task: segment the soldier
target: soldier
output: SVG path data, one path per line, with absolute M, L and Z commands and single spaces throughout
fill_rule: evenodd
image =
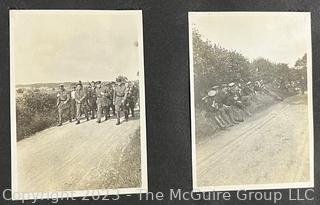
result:
M 128 113 L 125 107 L 125 104 L 124 104 L 127 97 L 127 90 L 123 77 L 119 76 L 116 80 L 117 84 L 115 85 L 113 99 L 113 103 L 115 106 L 115 108 L 117 120 L 116 126 L 120 124 L 120 113 L 121 109 L 124 113 L 125 115 L 125 121 L 128 121 Z
M 88 112 L 87 108 L 88 108 L 87 102 L 87 98 L 86 93 L 83 89 L 83 87 L 81 83 L 79 82 L 76 87 L 75 97 L 76 103 L 76 110 L 77 112 L 76 117 L 77 121 L 76 124 L 80 124 L 80 121 L 81 113 L 84 112 L 85 116 L 87 119 L 87 121 L 89 121 Z
M 214 90 L 209 91 L 206 97 L 202 98 L 206 104 L 206 110 L 210 112 L 207 112 L 208 116 L 213 116 L 213 118 L 218 126 L 220 127 L 218 128 L 224 129 L 228 127 L 229 127 L 229 125 L 223 118 L 220 113 L 218 105 L 215 100 L 215 97 L 217 93 L 217 90 L 218 86 L 215 86 L 211 88 Z
M 113 116 L 114 116 L 116 115 L 115 110 L 115 106 L 113 102 L 114 93 L 114 89 L 116 84 L 114 81 L 112 81 L 109 86 L 110 91 L 111 95 L 111 101 L 109 110 L 111 108 Z
M 110 108 L 112 108 L 113 102 L 113 89 L 111 83 L 107 83 L 105 84 L 106 94 L 106 99 L 107 107 L 106 111 L 107 109 L 106 114 L 109 119 L 110 117 Z
M 108 118 L 107 109 L 107 92 L 106 88 L 101 86 L 101 81 L 97 81 L 96 87 L 97 86 L 95 90 L 97 99 L 96 104 L 97 102 L 97 123 L 101 123 L 101 118 L 103 113 L 105 113 L 105 120 L 109 119 Z
M 250 88 L 251 84 L 251 81 L 248 81 L 244 86 L 242 90 L 242 95 L 245 96 L 250 96 L 253 92 L 254 91 Z
M 95 88 L 96 90 L 95 86 L 95 82 L 93 81 L 92 81 L 87 90 L 87 94 L 88 104 L 89 109 L 91 113 L 91 119 L 95 119 L 95 118 L 97 107 L 96 101 L 97 101 L 96 93 Z
M 245 106 L 241 100 L 241 91 L 240 87 L 239 87 L 235 84 L 234 83 L 230 83 L 229 86 L 229 94 L 231 97 L 231 105 L 234 110 L 234 112 L 238 115 L 238 119 L 243 120 L 244 120 L 245 114 L 246 114 L 249 116 L 251 116 L 251 113 L 245 109 Z
M 214 106 L 217 108 L 218 112 L 217 112 L 221 119 L 227 127 L 233 126 L 236 123 L 233 123 L 228 114 L 223 103 L 222 104 L 221 87 L 219 86 L 213 86 L 212 89 L 217 93 L 214 96 Z
M 255 93 L 259 93 L 262 94 L 260 93 L 262 89 L 261 90 L 260 82 L 259 81 L 255 81 L 254 88 L 253 86 Z
M 234 117 L 235 115 L 235 120 L 239 122 L 243 122 L 244 120 L 244 112 L 239 108 L 243 105 L 242 104 L 239 98 L 236 93 L 235 88 L 235 84 L 236 83 L 232 82 L 228 85 L 226 94 L 227 96 L 227 101 L 226 105 L 230 106 L 231 110 L 233 114 Z
M 70 123 L 72 121 L 71 117 L 70 106 L 69 101 L 70 103 L 70 96 L 65 89 L 63 84 L 60 84 L 59 89 L 60 89 L 57 95 L 57 99 L 58 115 L 58 126 L 61 126 L 62 124 L 62 117 L 64 112 L 66 112 L 68 115 Z
M 227 84 L 223 84 L 218 92 L 216 96 L 216 100 L 218 104 L 219 110 L 224 118 L 225 119 L 230 123 L 228 124 L 238 124 L 237 120 L 235 118 L 234 113 L 230 105 L 229 104 L 229 99 L 227 93 Z
M 131 115 L 132 117 L 136 116 L 134 114 L 134 109 L 137 101 L 138 93 L 137 89 L 133 83 L 130 83 L 128 87 L 128 91 L 127 95 L 126 106 L 128 109 L 128 114 L 129 114 L 131 110 Z

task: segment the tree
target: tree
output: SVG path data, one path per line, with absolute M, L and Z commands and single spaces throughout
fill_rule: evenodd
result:
M 204 40 L 198 30 L 194 29 L 192 33 L 193 43 L 193 61 L 194 75 L 195 97 L 195 103 L 199 105 L 201 99 L 211 87 L 218 84 L 234 82 L 239 82 L 242 80 L 250 80 L 250 62 L 241 54 L 235 51 L 232 51 L 225 49 L 218 45 L 213 43 L 208 40 Z
M 251 62 L 241 54 L 233 50 L 228 50 L 208 40 L 203 38 L 196 28 L 192 30 L 193 46 L 193 60 L 194 82 L 194 88 L 195 106 L 201 106 L 201 100 L 214 85 L 220 85 L 224 83 L 237 82 L 245 82 L 259 80 L 263 80 L 265 83 L 278 81 L 284 85 L 293 81 L 301 81 L 305 80 L 304 83 L 306 86 L 307 70 L 307 58 L 306 54 L 297 60 L 295 65 L 295 69 L 289 67 L 288 64 L 282 63 L 275 63 L 263 58 L 256 59 Z
M 305 53 L 302 58 L 300 58 L 296 61 L 295 66 L 296 69 L 307 69 L 307 54 Z

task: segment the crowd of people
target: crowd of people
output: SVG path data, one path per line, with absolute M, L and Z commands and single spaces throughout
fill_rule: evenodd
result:
M 84 115 L 86 120 L 97 119 L 97 123 L 101 123 L 103 116 L 106 121 L 110 118 L 110 110 L 117 120 L 116 125 L 120 124 L 121 111 L 124 113 L 125 121 L 129 120 L 129 113 L 133 118 L 135 115 L 135 107 L 139 99 L 139 85 L 135 82 L 129 81 L 125 76 L 118 76 L 115 82 L 110 82 L 92 81 L 86 88 L 81 81 L 71 85 L 71 91 L 67 91 L 63 84 L 59 84 L 59 90 L 57 94 L 58 122 L 58 126 L 62 126 L 63 120 L 63 115 L 67 114 L 70 123 L 75 120 L 77 125 L 80 124 L 81 117 Z
M 211 115 L 208 117 L 211 117 L 221 129 L 225 129 L 239 123 L 244 121 L 246 116 L 252 116 L 248 108 L 248 107 L 253 101 L 257 101 L 257 94 L 268 95 L 276 99 L 277 100 L 282 101 L 282 98 L 275 94 L 269 91 L 265 86 L 263 80 L 252 82 L 251 81 L 239 83 L 231 82 L 228 84 L 216 85 L 212 87 L 205 97 L 203 97 L 201 101 L 206 111 L 206 115 Z

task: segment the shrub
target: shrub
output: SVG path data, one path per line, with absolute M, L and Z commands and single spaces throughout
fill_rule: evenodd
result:
M 57 120 L 56 94 L 52 93 L 46 93 L 42 91 L 30 91 L 23 93 L 21 97 L 17 97 L 16 102 L 17 136 L 17 140 L 23 139 L 39 131 L 43 130 L 56 124 Z

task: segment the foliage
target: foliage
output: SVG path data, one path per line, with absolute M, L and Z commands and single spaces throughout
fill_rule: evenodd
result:
M 303 54 L 305 55 L 301 58 L 300 58 L 296 61 L 295 66 L 297 69 L 307 69 L 307 54 Z
M 299 81 L 302 79 L 306 80 L 306 54 L 300 59 L 298 59 L 294 68 L 289 68 L 288 64 L 280 63 L 273 63 L 267 59 L 261 58 L 256 59 L 251 62 L 241 54 L 233 50 L 228 50 L 203 38 L 199 32 L 194 28 L 192 34 L 193 42 L 193 57 L 194 79 L 194 90 L 195 104 L 197 107 L 201 105 L 201 98 L 205 96 L 212 86 L 216 85 L 220 85 L 224 83 L 237 82 L 244 82 L 262 80 L 266 83 L 278 81 L 284 84 L 293 81 Z M 301 77 L 305 75 L 305 78 Z
M 56 95 L 52 93 L 50 94 L 44 92 L 34 91 L 30 91 L 25 93 L 21 96 L 17 97 L 16 104 L 17 131 L 17 140 L 20 140 L 39 131 L 43 130 L 57 123 L 57 118 Z
M 240 54 L 235 51 L 230 51 L 210 42 L 209 40 L 204 41 L 200 35 L 197 30 L 193 30 L 193 51 L 194 73 L 195 99 L 201 99 L 205 94 L 212 86 L 217 84 L 228 83 L 232 81 L 240 81 L 240 79 L 244 79 L 248 80 L 250 63 L 244 56 Z M 200 103 L 198 100 L 196 103 Z
M 57 124 L 58 118 L 58 112 L 56 104 L 57 100 L 56 93 L 57 95 L 57 91 L 55 91 L 51 88 L 43 89 L 37 88 L 41 85 L 49 85 L 53 84 L 56 85 L 55 83 L 47 84 L 43 83 L 41 84 L 33 84 L 28 86 L 28 89 L 21 87 L 17 88 L 16 93 L 16 113 L 17 135 L 17 140 L 23 139 L 31 135 L 48 128 Z M 65 87 L 70 88 L 72 83 L 66 82 L 68 83 L 64 83 Z M 139 88 L 139 81 L 132 82 Z M 64 115 L 63 117 L 63 121 L 67 121 L 68 116 Z M 36 85 L 36 88 L 31 86 Z

